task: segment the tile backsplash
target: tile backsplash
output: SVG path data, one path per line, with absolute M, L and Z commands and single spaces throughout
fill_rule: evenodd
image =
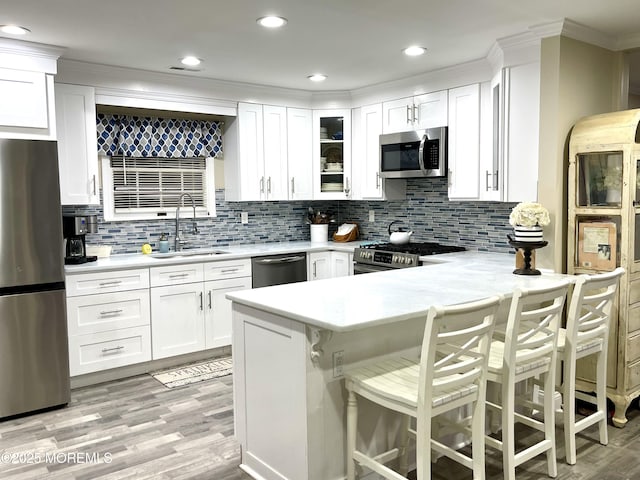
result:
M 512 252 L 505 236 L 512 231 L 507 221 L 514 203 L 490 202 L 452 202 L 447 199 L 447 178 L 416 178 L 407 180 L 407 199 L 396 201 L 324 201 L 225 202 L 223 189 L 216 190 L 216 217 L 197 219 L 199 233 L 194 235 L 180 235 L 193 247 L 213 247 L 229 245 L 304 240 L 310 240 L 310 232 L 305 220 L 309 208 L 332 213 L 337 223 L 330 225 L 330 236 L 337 229 L 337 225 L 346 221 L 356 221 L 359 225 L 362 240 L 387 241 L 389 223 L 398 219 L 398 225 L 414 232 L 412 239 L 465 246 L 469 250 Z M 144 156 L 178 157 L 199 154 L 204 151 L 211 156 L 222 155 L 222 137 L 219 123 L 106 114 L 97 114 L 98 152 L 103 155 L 122 154 Z M 104 221 L 102 206 L 63 206 L 63 214 L 94 214 L 98 216 L 98 233 L 86 235 L 87 243 L 91 245 L 111 245 L 114 254 L 139 252 L 143 243 L 150 243 L 156 250 L 161 233 L 168 232 L 172 250 L 175 231 L 175 220 L 165 219 L 145 221 Z M 248 224 L 241 224 L 241 212 L 248 212 Z M 371 209 L 375 215 L 375 222 L 368 221 Z M 181 220 L 185 227 L 189 224 Z
M 514 203 L 490 202 L 452 202 L 448 200 L 446 179 L 408 179 L 406 200 L 396 201 L 328 201 L 228 202 L 224 200 L 224 189 L 216 190 L 216 217 L 197 219 L 199 234 L 183 236 L 192 247 L 213 247 L 229 245 L 304 240 L 310 240 L 309 228 L 304 221 L 309 207 L 334 214 L 337 224 L 330 226 L 330 236 L 338 224 L 347 221 L 355 221 L 360 225 L 361 239 L 375 241 L 388 239 L 387 227 L 391 221 L 400 220 L 398 225 L 414 231 L 412 240 L 461 245 L 471 250 L 512 252 L 505 236 L 512 231 L 507 221 Z M 87 244 L 112 245 L 114 254 L 139 252 L 142 244 L 149 243 L 156 249 L 161 232 L 168 232 L 171 247 L 175 231 L 175 221 L 168 219 L 148 221 L 127 221 L 105 222 L 101 206 L 64 206 L 64 214 L 98 214 L 98 233 L 87 235 Z M 241 224 L 241 212 L 248 212 L 249 224 Z M 375 212 L 375 222 L 368 222 L 370 209 Z M 181 220 L 181 226 L 188 226 L 188 222 Z

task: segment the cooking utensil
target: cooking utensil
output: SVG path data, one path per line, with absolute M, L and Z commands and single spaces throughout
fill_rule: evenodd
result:
M 398 227 L 397 231 L 392 231 L 392 226 L 397 223 L 400 223 L 400 221 L 394 221 L 389 224 L 388 228 L 389 238 L 390 243 L 399 245 L 409 243 L 410 238 L 413 233 L 412 231 L 406 231 L 406 229 L 402 227 Z

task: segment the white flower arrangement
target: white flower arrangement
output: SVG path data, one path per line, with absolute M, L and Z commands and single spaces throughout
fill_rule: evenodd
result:
M 509 223 L 513 226 L 517 225 L 530 227 L 535 226 L 547 226 L 550 222 L 549 211 L 539 203 L 533 202 L 521 202 L 514 207 L 509 217 Z

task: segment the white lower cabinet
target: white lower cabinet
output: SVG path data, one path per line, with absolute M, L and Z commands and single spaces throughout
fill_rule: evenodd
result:
M 205 318 L 205 342 L 206 348 L 213 348 L 231 345 L 232 322 L 231 303 L 225 296 L 228 293 L 252 288 L 252 280 L 250 276 L 238 278 L 205 282 L 205 287 L 208 303 Z
M 75 376 L 147 361 L 151 360 L 150 335 L 150 327 L 142 326 L 115 330 L 71 337 L 69 339 L 70 361 L 70 376 Z
M 151 335 L 150 326 L 149 277 L 147 268 L 126 271 L 93 273 L 67 276 L 67 316 L 69 335 L 70 375 L 75 376 L 151 360 Z M 127 283 L 135 289 L 122 289 Z
M 330 252 L 325 251 L 323 252 L 310 252 L 307 256 L 308 265 L 307 272 L 307 279 L 310 281 L 331 278 Z
M 339 277 L 353 275 L 353 253 L 332 251 L 330 256 L 331 262 L 331 271 L 332 277 Z
M 197 351 L 205 349 L 204 304 L 204 295 L 202 283 L 200 282 L 151 288 L 152 320 L 152 344 L 153 360 Z
M 225 293 L 251 288 L 251 273 L 250 258 L 195 264 L 151 268 L 152 340 L 153 360 L 207 349 L 231 345 L 231 302 L 225 298 Z
M 347 252 L 325 251 L 323 252 L 312 252 L 308 254 L 308 280 L 318 280 L 328 278 L 332 278 L 351 275 L 353 274 L 353 254 Z

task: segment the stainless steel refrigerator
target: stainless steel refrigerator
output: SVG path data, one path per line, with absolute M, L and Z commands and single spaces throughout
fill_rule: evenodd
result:
M 69 403 L 70 389 L 62 238 L 62 220 L 59 187 L 57 148 L 55 141 L 0 139 L 0 418 Z

